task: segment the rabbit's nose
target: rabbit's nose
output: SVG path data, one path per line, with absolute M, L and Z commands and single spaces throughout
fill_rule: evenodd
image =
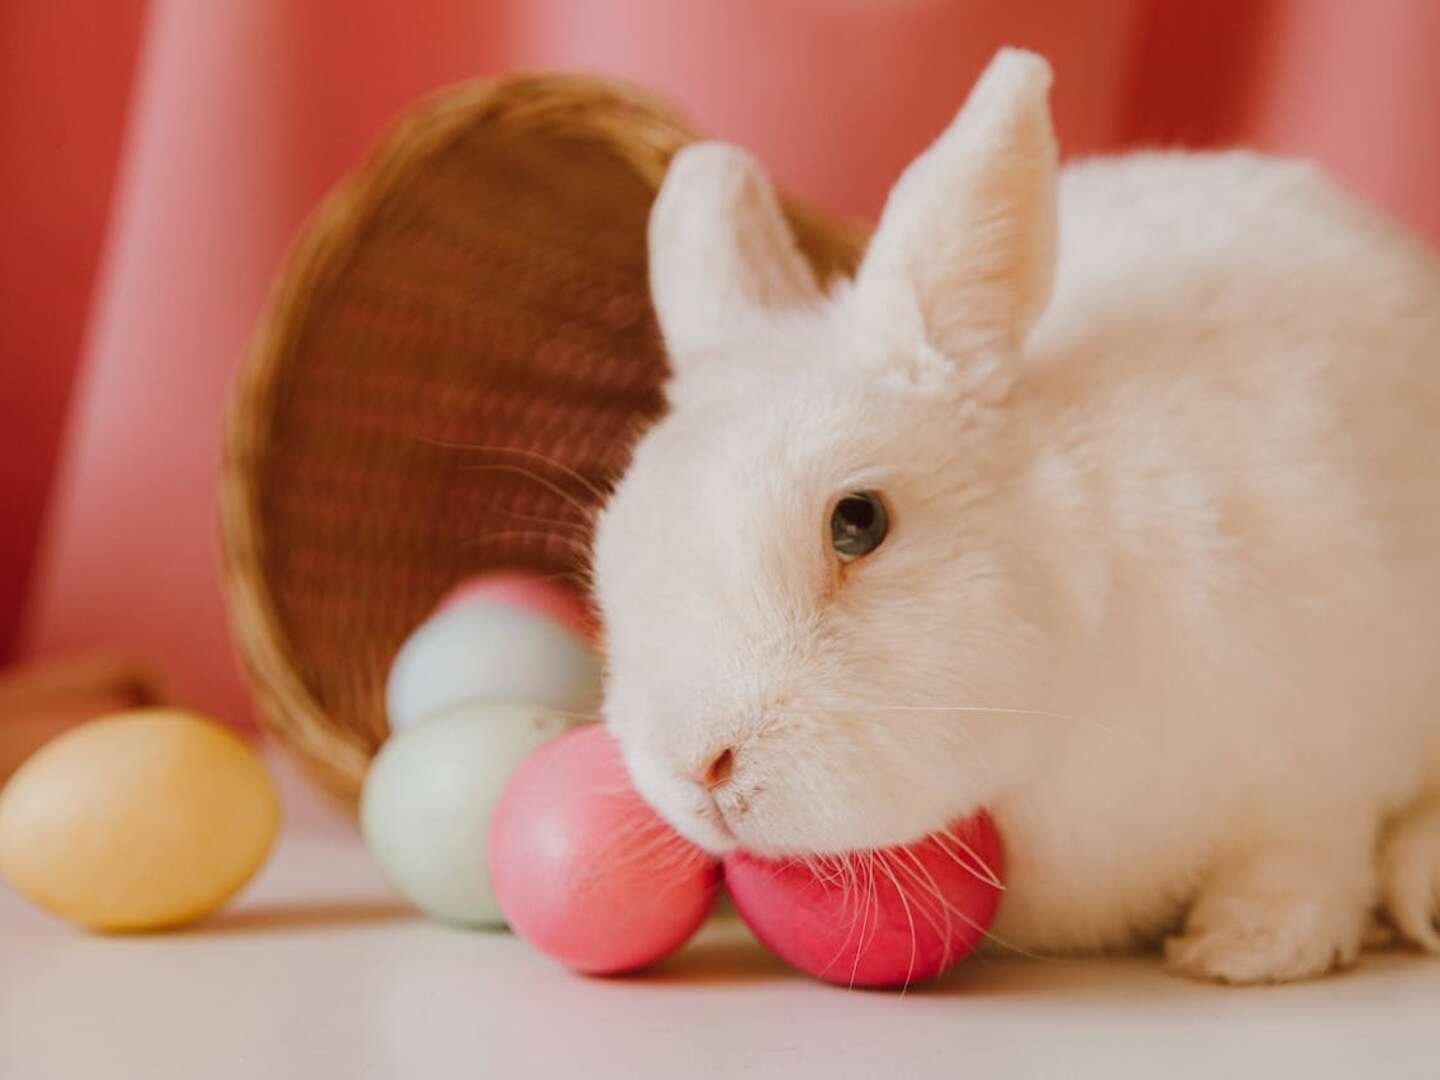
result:
M 705 787 L 712 790 L 726 783 L 732 774 L 734 767 L 734 753 L 732 749 L 727 747 L 714 756 L 700 771 L 698 775 L 699 782 Z

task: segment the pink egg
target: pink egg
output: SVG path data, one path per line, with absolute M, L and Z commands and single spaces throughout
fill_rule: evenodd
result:
M 878 852 L 844 856 L 767 860 L 741 851 L 725 857 L 725 884 L 739 913 L 761 942 L 793 966 L 827 982 L 864 987 L 901 987 L 936 977 L 973 950 L 994 918 L 1001 896 L 1002 846 L 990 817 L 980 813 L 914 844 Z
M 604 727 L 588 726 L 559 735 L 531 755 L 511 777 L 491 818 L 489 862 L 492 889 L 510 927 L 533 945 L 580 972 L 614 975 L 648 966 L 680 947 L 700 927 L 711 907 L 720 881 L 718 863 L 670 829 L 632 788 L 616 743 Z
M 506 604 L 552 619 L 591 643 L 598 637 L 598 626 L 593 613 L 583 598 L 569 588 L 517 572 L 506 571 L 481 575 L 462 582 L 445 595 L 437 606 L 437 611 L 459 604 L 476 602 Z

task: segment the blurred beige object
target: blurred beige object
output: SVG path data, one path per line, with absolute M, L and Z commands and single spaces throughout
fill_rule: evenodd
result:
M 47 741 L 76 724 L 120 710 L 159 704 L 163 699 L 157 676 L 137 661 L 115 656 L 100 655 L 32 664 L 0 672 L 0 779 L 10 776 L 21 763 Z

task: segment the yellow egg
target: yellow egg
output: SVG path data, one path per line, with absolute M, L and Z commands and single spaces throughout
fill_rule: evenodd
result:
M 0 872 L 24 897 L 56 914 L 97 929 L 118 931 L 159 929 L 192 921 L 216 909 L 250 878 L 267 856 L 279 824 L 279 801 L 273 783 L 258 757 L 242 740 L 214 721 L 179 710 L 146 708 L 88 723 L 51 741 L 24 763 L 0 794 Z

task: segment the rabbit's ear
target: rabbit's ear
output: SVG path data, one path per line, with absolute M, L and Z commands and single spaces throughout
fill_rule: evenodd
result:
M 822 296 L 812 269 L 799 250 L 773 188 L 756 161 L 740 149 L 717 141 L 688 145 L 674 157 L 651 212 L 649 224 L 649 271 L 651 295 L 671 360 L 678 372 L 696 355 L 710 352 L 736 336 L 745 321 L 764 311 L 803 306 Z
M 1055 256 L 1057 152 L 1047 101 L 1052 72 L 1044 59 L 1029 52 L 1005 48 L 991 61 L 952 125 L 904 173 L 892 191 L 860 271 L 854 296 L 869 325 L 889 335 L 899 334 L 905 347 L 922 345 L 948 369 L 1018 348 L 1048 300 Z

